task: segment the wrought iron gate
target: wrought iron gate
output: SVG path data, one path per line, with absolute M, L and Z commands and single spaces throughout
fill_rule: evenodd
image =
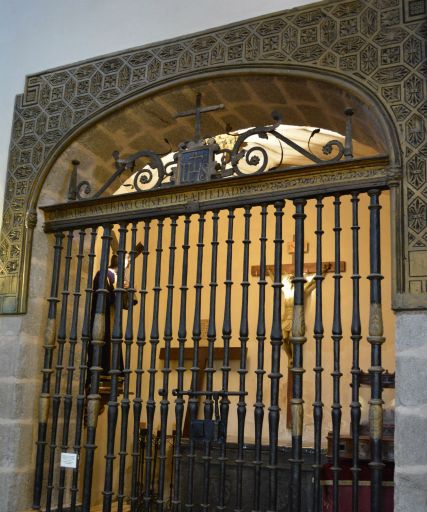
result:
M 340 345 L 351 340 L 353 348 L 351 418 L 353 446 L 353 510 L 358 510 L 360 404 L 359 399 L 359 346 L 365 335 L 372 348 L 370 416 L 372 511 L 381 510 L 382 449 L 381 347 L 384 341 L 381 316 L 380 189 L 343 192 L 315 196 L 308 200 L 316 214 L 315 311 L 314 332 L 306 332 L 304 302 L 305 267 L 304 256 L 305 196 L 286 199 L 293 210 L 292 218 L 284 216 L 285 194 L 276 191 L 274 199 L 264 195 L 206 207 L 191 203 L 178 211 L 110 224 L 75 227 L 54 233 L 52 279 L 46 335 L 34 498 L 34 507 L 49 510 L 91 510 L 93 481 L 102 479 L 102 510 L 188 510 L 322 510 L 322 467 L 326 461 L 322 443 L 322 422 L 327 414 L 322 402 L 322 386 L 333 385 L 333 398 L 331 406 L 333 449 L 331 462 L 334 510 L 338 510 L 340 470 L 341 378 Z M 279 398 L 286 360 L 282 327 L 283 231 L 294 234 L 292 347 L 292 435 L 290 449 L 279 443 L 279 430 L 285 421 Z M 322 348 L 324 340 L 322 286 L 326 273 L 322 255 L 324 201 L 333 209 L 334 262 L 332 279 L 334 283 L 332 339 L 333 367 L 331 385 L 322 375 Z M 370 312 L 369 332 L 362 332 L 359 308 L 360 297 L 359 246 L 359 198 L 369 195 Z M 343 199 L 352 207 L 352 297 L 345 297 L 344 307 L 353 307 L 351 330 L 341 325 L 341 209 Z M 303 450 L 303 383 L 315 379 L 313 450 Z M 116 282 L 113 292 L 109 288 L 108 273 L 114 231 L 118 234 Z M 59 467 L 59 453 L 77 453 L 75 468 Z M 314 373 L 304 367 L 303 350 L 315 351 Z M 96 446 L 101 418 L 107 416 L 105 446 Z M 111 351 L 110 368 L 103 367 L 102 351 L 109 344 Z M 202 315 L 207 311 L 207 347 L 202 342 Z M 248 364 L 248 344 L 256 345 L 256 360 Z M 95 461 L 97 454 L 106 456 L 102 475 Z M 251 282 L 251 264 L 259 267 L 257 283 Z M 228 439 L 231 423 L 235 434 L 233 442 Z M 238 358 L 237 366 L 232 362 L 231 350 Z M 109 410 L 99 417 L 104 402 Z M 201 350 L 205 353 L 205 368 L 202 364 Z M 250 414 L 253 418 L 249 427 L 245 424 Z M 230 375 L 238 373 L 231 386 Z M 266 258 L 273 257 L 272 268 Z M 95 274 L 99 282 L 94 289 Z
M 92 200 L 44 208 L 47 219 L 45 230 L 53 233 L 52 277 L 46 332 L 33 507 L 54 510 L 150 511 L 148 510 L 325 511 L 325 467 L 332 473 L 332 509 L 337 512 L 340 506 L 342 398 L 343 359 L 340 354 L 343 342 L 352 345 L 351 385 L 352 511 L 359 511 L 361 416 L 359 389 L 361 382 L 360 351 L 368 341 L 371 353 L 369 404 L 371 511 L 381 511 L 383 459 L 382 450 L 382 376 L 381 349 L 384 339 L 381 304 L 380 195 L 394 177 L 388 174 L 384 157 L 351 163 L 351 113 L 348 109 L 345 145 L 335 140 L 325 145 L 324 153 L 338 152 L 326 166 L 281 170 L 267 169 L 267 152 L 261 147 L 242 149 L 249 136 L 275 137 L 319 165 L 323 161 L 279 133 L 280 118 L 275 115 L 275 124 L 240 134 L 232 150 L 220 149 L 216 143 L 200 137 L 200 96 L 194 112 L 197 118 L 195 139 L 183 145 L 171 163 L 165 165 L 158 155 L 144 150 L 124 160 L 114 153 L 116 171 Z M 142 157 L 150 159 L 151 168 L 144 167 L 134 173 L 134 189 L 149 183 L 152 190 L 123 198 L 96 199 L 117 177 Z M 342 297 L 342 204 L 350 218 L 345 248 L 352 263 L 349 291 Z M 369 249 L 369 290 L 362 286 L 360 264 L 367 262 L 365 247 L 360 248 L 360 212 L 370 214 L 365 224 Z M 304 261 L 307 215 L 311 216 L 315 263 Z M 77 169 L 73 168 L 69 197 L 73 201 L 90 188 L 86 181 L 77 186 Z M 308 289 L 316 291 L 312 326 L 306 331 L 306 300 Z M 333 286 L 332 315 L 325 319 L 324 279 Z M 312 399 L 313 428 L 309 440 L 304 420 L 304 402 Z M 283 245 L 287 236 L 293 248 L 293 263 L 284 264 Z M 332 446 L 330 455 L 321 446 L 326 437 L 326 418 L 330 418 Z M 250 177 L 238 167 L 242 159 L 259 169 Z M 322 376 L 325 354 L 330 357 L 332 381 Z M 363 326 L 360 302 L 369 305 L 369 327 Z M 342 325 L 342 311 L 352 307 L 351 325 Z M 303 354 L 315 356 L 313 373 L 304 365 Z M 323 405 L 325 385 L 332 389 L 330 404 Z M 303 394 L 303 382 L 313 385 L 313 397 Z M 323 254 L 333 246 L 328 262 Z M 221 164 L 214 157 L 222 152 Z M 282 379 L 289 390 L 284 394 Z M 290 366 L 285 380 L 282 372 Z

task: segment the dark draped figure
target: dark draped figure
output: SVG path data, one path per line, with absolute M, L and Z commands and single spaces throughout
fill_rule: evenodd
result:
M 102 365 L 101 381 L 104 381 L 110 378 L 108 373 L 112 366 L 111 334 L 113 326 L 114 316 L 116 274 L 108 267 L 106 287 L 107 290 L 104 320 L 105 318 L 105 331 L 104 340 L 105 342 L 101 350 L 101 367 Z M 96 307 L 97 294 L 96 292 L 100 287 L 100 272 L 98 271 L 95 276 L 93 283 L 93 290 L 91 314 L 91 334 L 93 329 Z M 93 347 L 90 342 L 88 353 L 88 370 L 93 364 Z M 122 352 L 120 349 L 119 358 L 119 370 L 123 371 L 123 357 Z M 88 384 L 90 381 L 90 371 L 88 371 Z

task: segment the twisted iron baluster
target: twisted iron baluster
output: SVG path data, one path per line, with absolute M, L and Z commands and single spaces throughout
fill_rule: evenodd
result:
M 96 302 L 94 318 L 92 329 L 92 339 L 93 353 L 92 366 L 90 369 L 90 389 L 87 398 L 87 431 L 85 447 L 85 462 L 83 486 L 83 491 L 82 512 L 90 512 L 93 471 L 96 431 L 101 402 L 101 398 L 99 394 L 100 375 L 102 371 L 101 360 L 101 353 L 102 347 L 105 343 L 105 331 L 106 297 L 109 292 L 106 287 L 109 254 L 111 239 L 111 225 L 106 225 L 103 230 L 99 277 L 99 287 L 96 293 Z
M 176 246 L 175 242 L 176 236 L 177 220 L 177 216 L 171 216 L 171 230 L 169 252 L 169 267 L 168 272 L 167 295 L 166 316 L 165 320 L 164 337 L 165 349 L 164 366 L 161 370 L 163 374 L 163 380 L 162 389 L 158 391 L 161 396 L 160 407 L 160 416 L 161 420 L 160 433 L 159 470 L 158 487 L 157 508 L 159 512 L 163 511 L 165 503 L 164 496 L 165 474 L 166 450 L 167 418 L 168 420 L 169 401 L 168 397 L 169 389 L 170 359 L 170 352 L 172 337 L 172 313 L 173 303 L 174 281 L 175 257 Z
M 359 357 L 359 346 L 361 338 L 361 328 L 359 298 L 359 282 L 361 277 L 359 273 L 359 238 L 358 211 L 358 205 L 359 201 L 358 194 L 354 193 L 351 200 L 352 204 L 352 226 L 353 258 L 353 272 L 352 276 L 353 288 L 353 306 L 351 330 L 351 337 L 353 344 L 352 383 L 351 422 L 353 450 L 353 464 L 351 469 L 353 474 L 352 491 L 352 508 L 353 512 L 358 512 L 359 508 L 359 477 L 360 473 L 359 460 L 359 439 L 360 429 L 361 407 L 359 400 L 359 380 L 360 376 Z
M 198 366 L 199 350 L 199 344 L 201 337 L 201 295 L 203 286 L 202 281 L 204 238 L 204 233 L 205 215 L 203 212 L 199 214 L 199 230 L 197 246 L 197 259 L 196 282 L 194 286 L 195 290 L 195 305 L 193 327 L 192 338 L 194 347 L 191 384 L 191 391 L 196 391 L 198 388 L 198 374 L 200 370 Z M 187 510 L 192 510 L 194 506 L 193 498 L 194 484 L 195 445 L 194 441 L 190 435 L 188 453 L 188 485 L 186 502 L 185 506 Z M 197 396 L 190 396 L 188 403 L 190 422 L 197 418 L 198 400 Z
M 221 369 L 222 375 L 222 390 L 228 392 L 229 374 L 230 370 L 229 353 L 230 343 L 232 332 L 231 309 L 232 271 L 232 256 L 234 240 L 233 241 L 234 208 L 228 209 L 228 230 L 226 242 L 227 246 L 226 266 L 225 293 L 224 317 L 222 330 L 223 346 L 224 344 L 223 364 Z M 217 510 L 225 510 L 226 463 L 227 459 L 226 451 L 227 449 L 227 432 L 229 409 L 230 401 L 226 395 L 221 397 L 220 407 L 221 419 L 224 425 L 225 431 L 225 438 L 220 447 L 220 455 L 219 459 L 220 469 L 219 503 Z
M 380 214 L 381 206 L 379 202 L 380 190 L 369 190 L 370 200 L 370 273 L 368 277 L 370 281 L 370 308 L 368 341 L 371 345 L 371 365 L 369 372 L 371 379 L 371 395 L 369 413 L 371 452 L 371 460 L 369 464 L 371 471 L 371 512 L 380 512 L 382 508 L 382 473 L 384 465 L 382 461 L 382 435 L 383 413 L 382 387 L 381 378 L 383 371 L 381 363 L 381 347 L 385 340 L 383 333 L 383 325 L 381 299 L 381 281 L 383 277 L 381 273 L 380 230 Z
M 111 377 L 111 388 L 108 406 L 107 442 L 105 460 L 106 458 L 103 498 L 103 512 L 110 512 L 111 510 L 113 491 L 113 478 L 115 454 L 115 442 L 118 414 L 118 378 L 121 373 L 119 366 L 123 336 L 123 297 L 126 292 L 124 288 L 124 278 L 127 224 L 121 223 L 119 229 L 119 247 L 117 251 L 118 260 L 117 277 L 117 282 L 115 283 L 114 312 L 114 320 L 111 340 L 112 350 L 111 367 L 108 373 Z
M 66 390 L 64 396 L 64 419 L 62 436 L 61 451 L 68 452 L 68 442 L 70 421 L 72 405 L 72 391 L 73 377 L 75 369 L 74 363 L 75 355 L 75 347 L 77 343 L 77 328 L 80 297 L 81 297 L 80 286 L 84 247 L 85 229 L 79 231 L 79 246 L 77 256 L 77 266 L 75 280 L 75 285 L 73 295 L 73 302 L 71 326 L 70 330 L 69 341 L 70 346 L 67 369 L 67 377 Z M 58 497 L 58 511 L 62 511 L 64 498 L 66 469 L 61 467 L 59 476 Z
M 316 237 L 316 272 L 314 279 L 316 286 L 315 292 L 316 296 L 315 319 L 314 327 L 315 349 L 315 400 L 313 404 L 314 434 L 314 462 L 313 467 L 314 471 L 313 490 L 313 512 L 320 512 L 321 508 L 321 488 L 320 484 L 321 470 L 321 440 L 323 416 L 322 387 L 322 344 L 324 333 L 322 303 L 322 285 L 324 279 L 322 265 L 322 239 L 324 232 L 322 228 L 322 211 L 324 206 L 322 202 L 322 197 L 319 197 L 316 202 L 317 218 L 317 224 L 315 233 Z
M 60 321 L 57 339 L 58 345 L 57 360 L 55 370 L 55 380 L 54 393 L 52 399 L 52 419 L 50 441 L 49 463 L 47 483 L 46 508 L 47 512 L 51 510 L 52 496 L 54 486 L 53 482 L 55 465 L 56 441 L 59 413 L 62 395 L 61 394 L 61 382 L 62 378 L 64 349 L 66 342 L 67 319 L 68 299 L 70 294 L 69 287 L 69 282 L 72 254 L 73 231 L 69 231 L 67 237 L 67 246 L 65 258 L 65 264 L 61 306 Z
M 250 237 L 250 230 L 251 208 L 247 205 L 244 209 L 244 217 L 245 221 L 243 245 L 243 276 L 241 284 L 242 290 L 242 304 L 239 334 L 240 346 L 240 366 L 238 371 L 239 377 L 239 400 L 237 406 L 238 436 L 237 457 L 236 463 L 237 467 L 236 504 L 236 511 L 242 511 L 243 473 L 244 455 L 244 432 L 246 412 L 246 399 L 245 401 L 247 367 L 246 363 L 247 355 L 247 342 L 249 338 L 248 319 L 249 272 L 249 247 L 251 242 Z
M 144 221 L 144 240 L 142 254 L 143 258 L 140 297 L 140 305 L 138 330 L 136 343 L 137 347 L 137 365 L 135 371 L 136 376 L 135 393 L 135 397 L 133 401 L 133 415 L 134 419 L 132 447 L 132 471 L 131 494 L 131 511 L 136 512 L 138 508 L 140 491 L 138 487 L 138 475 L 143 473 L 143 450 L 141 458 L 139 450 L 140 442 L 140 422 L 142 407 L 142 400 L 141 396 L 143 367 L 143 352 L 146 341 L 146 333 L 145 329 L 146 311 L 147 281 L 147 275 L 149 251 L 149 242 L 150 220 L 148 219 Z
M 267 239 L 266 235 L 267 217 L 267 205 L 261 205 L 261 225 L 260 246 L 260 271 L 258 283 L 259 289 L 257 331 L 256 336 L 258 347 L 256 377 L 256 402 L 254 406 L 255 440 L 255 461 L 254 500 L 253 511 L 260 511 L 261 495 L 262 444 L 262 431 L 264 416 L 263 387 L 264 376 L 266 372 L 264 368 L 264 345 L 266 337 L 265 312 L 265 290 L 267 282 L 266 279 L 266 245 Z
M 297 512 L 301 511 L 301 473 L 303 461 L 302 454 L 303 412 L 303 375 L 304 371 L 303 362 L 303 346 L 306 341 L 305 332 L 304 309 L 304 287 L 305 279 L 303 274 L 304 264 L 304 221 L 306 217 L 304 210 L 306 201 L 302 199 L 294 200 L 295 212 L 293 216 L 295 220 L 295 275 L 292 281 L 294 285 L 294 301 L 291 338 L 293 350 L 293 366 L 292 370 L 293 380 L 293 385 L 291 406 L 292 414 L 292 446 L 291 475 L 290 510 Z
M 147 451 L 146 460 L 145 487 L 143 500 L 145 505 L 145 510 L 151 510 L 151 502 L 152 498 L 151 493 L 152 463 L 153 459 L 153 425 L 156 403 L 154 397 L 154 393 L 157 356 L 157 346 L 159 342 L 159 331 L 158 318 L 160 295 L 161 290 L 160 283 L 161 271 L 162 247 L 163 219 L 158 219 L 158 229 L 156 253 L 155 282 L 153 289 L 154 293 L 153 306 L 152 324 L 150 336 L 151 354 L 149 373 L 149 393 L 146 405 L 147 423 Z
M 97 232 L 97 228 L 93 228 L 91 231 L 90 247 L 88 255 L 88 259 L 87 282 L 85 292 L 85 298 L 84 315 L 81 338 L 82 342 L 80 363 L 79 387 L 76 402 L 77 411 L 76 412 L 76 427 L 74 441 L 74 450 L 79 460 L 81 451 L 81 442 L 83 427 L 84 408 L 85 398 L 85 389 L 87 370 L 87 361 L 88 347 L 91 335 L 90 330 L 91 308 L 93 292 L 93 275 L 95 255 L 95 245 Z M 77 499 L 79 476 L 79 463 L 73 471 L 71 490 L 71 512 L 75 512 Z
M 125 473 L 127 450 L 128 426 L 128 421 L 130 405 L 129 393 L 131 369 L 131 352 L 133 340 L 133 322 L 134 296 L 136 291 L 134 287 L 136 247 L 137 227 L 137 223 L 133 222 L 131 230 L 131 247 L 129 253 L 129 278 L 128 287 L 126 291 L 128 299 L 128 310 L 125 335 L 125 357 L 123 373 L 124 377 L 123 390 L 123 397 L 121 401 L 121 417 L 120 448 L 119 455 L 120 459 L 119 466 L 119 477 L 117 498 L 118 502 L 117 506 L 118 512 L 122 512 L 124 499 Z
M 205 369 L 206 377 L 206 389 L 209 393 L 213 391 L 214 357 L 214 345 L 216 338 L 216 290 L 218 285 L 217 280 L 217 268 L 218 238 L 218 211 L 214 209 L 212 217 L 211 265 L 210 290 L 210 301 L 208 327 L 207 333 L 208 347 L 208 353 L 207 364 Z M 204 454 L 203 458 L 204 462 L 203 489 L 202 502 L 199 506 L 204 510 L 209 510 L 209 492 L 210 476 L 211 454 L 211 441 L 206 439 L 204 442 Z M 213 416 L 213 403 L 212 394 L 207 394 L 204 403 L 204 418 L 211 420 Z
M 49 305 L 47 323 L 45 330 L 44 341 L 44 362 L 42 372 L 43 376 L 42 381 L 42 387 L 39 402 L 39 417 L 36 460 L 36 464 L 33 493 L 33 509 L 40 509 L 40 505 L 42 489 L 44 462 L 46 444 L 47 426 L 49 414 L 50 398 L 50 384 L 52 371 L 53 350 L 55 349 L 56 335 L 56 323 L 57 305 L 59 301 L 58 296 L 59 281 L 61 261 L 62 244 L 64 236 L 62 232 L 55 235 L 53 266 L 50 296 L 48 299 Z
M 334 281 L 334 307 L 332 333 L 333 347 L 333 361 L 334 369 L 332 373 L 333 381 L 333 401 L 331 409 L 332 423 L 333 430 L 332 465 L 331 470 L 333 474 L 333 508 L 334 512 L 338 512 L 339 508 L 339 476 L 340 472 L 339 459 L 339 445 L 341 421 L 340 386 L 340 379 L 342 375 L 340 368 L 340 342 L 342 338 L 341 311 L 341 295 L 340 282 L 341 278 L 340 269 L 340 235 L 341 231 L 340 222 L 340 196 L 336 194 L 334 202 L 334 208 L 335 224 L 333 229 L 335 234 L 335 258 Z
M 186 214 L 184 222 L 184 239 L 182 247 L 183 251 L 182 270 L 182 277 L 180 290 L 181 294 L 180 307 L 180 319 L 178 331 L 179 352 L 178 356 L 177 379 L 177 387 L 178 391 L 182 391 L 184 386 L 184 375 L 185 369 L 184 365 L 185 349 L 185 344 L 187 340 L 187 332 L 186 328 L 187 314 L 187 301 L 188 287 L 187 283 L 188 275 L 188 252 L 190 247 L 189 242 L 189 236 L 191 220 L 190 215 Z M 174 461 L 172 504 L 172 511 L 176 512 L 180 509 L 181 501 L 181 464 L 182 456 L 181 449 L 182 427 L 184 408 L 184 400 L 182 395 L 178 393 L 175 403 L 176 433 L 176 438 L 174 450 Z
M 268 511 L 277 511 L 277 460 L 278 430 L 280 414 L 279 399 L 279 383 L 282 376 L 280 372 L 281 347 L 283 340 L 281 323 L 282 295 L 281 291 L 282 287 L 281 273 L 282 267 L 282 247 L 283 243 L 282 234 L 282 219 L 283 215 L 284 201 L 278 201 L 274 203 L 275 211 L 274 268 L 273 299 L 273 310 L 272 327 L 270 336 L 271 350 L 271 371 L 268 376 L 271 381 L 271 387 L 269 413 L 269 494 L 269 504 Z

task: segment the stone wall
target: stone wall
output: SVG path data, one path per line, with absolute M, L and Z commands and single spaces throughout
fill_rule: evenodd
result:
M 421 512 L 427 510 L 427 359 L 427 339 L 426 335 L 427 313 L 407 313 L 397 314 L 396 339 L 396 422 L 395 445 L 396 468 L 395 473 L 395 512 Z
M 31 505 L 34 469 L 35 440 L 37 435 L 38 415 L 38 398 L 40 391 L 40 372 L 43 362 L 42 340 L 47 310 L 48 283 L 46 278 L 49 261 L 48 247 L 45 236 L 41 228 L 36 228 L 34 241 L 36 258 L 32 259 L 33 270 L 30 277 L 29 306 L 31 313 L 19 316 L 0 316 L 0 348 L 1 352 L 0 363 L 0 512 L 7 512 L 29 510 Z

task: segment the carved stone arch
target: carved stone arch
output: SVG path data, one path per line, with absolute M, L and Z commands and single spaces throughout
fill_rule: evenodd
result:
M 361 0 L 345 2 L 333 1 L 266 16 L 193 35 L 118 53 L 29 76 L 26 81 L 25 93 L 17 98 L 14 115 L 0 250 L 0 311 L 4 313 L 25 313 L 27 285 L 34 220 L 34 204 L 43 181 L 60 149 L 90 123 L 142 95 L 182 82 L 220 74 L 249 72 L 256 69 L 281 69 L 296 73 L 319 73 L 324 78 L 334 79 L 366 96 L 381 113 L 379 117 L 393 149 L 390 153 L 394 170 L 403 164 L 402 195 L 396 194 L 396 211 L 403 224 L 397 227 L 396 247 L 404 252 L 397 269 L 399 298 L 394 306 L 406 308 L 426 307 L 424 295 L 427 270 L 422 262 L 427 252 L 427 187 L 425 165 L 425 59 L 423 41 L 423 17 L 393 0 Z
M 377 119 L 383 131 L 384 139 L 388 146 L 387 151 L 391 167 L 398 169 L 401 165 L 401 151 L 396 124 L 392 118 L 383 99 L 372 93 L 365 85 L 342 73 L 306 66 L 298 66 L 278 64 L 260 66 L 241 66 L 231 69 L 219 66 L 217 70 L 201 72 L 197 70 L 189 73 L 184 77 L 172 79 L 135 91 L 127 97 L 98 111 L 68 133 L 60 140 L 42 166 L 33 183 L 30 193 L 28 211 L 36 208 L 41 189 L 50 170 L 61 153 L 82 133 L 95 123 L 100 122 L 107 116 L 137 101 L 183 85 L 195 85 L 199 82 L 218 78 L 251 75 L 270 75 L 284 77 L 290 76 L 299 79 L 306 79 L 328 83 L 339 89 L 350 92 L 361 99 L 363 104 L 372 109 L 378 114 Z M 330 105 L 324 105 L 325 109 L 333 107 Z

